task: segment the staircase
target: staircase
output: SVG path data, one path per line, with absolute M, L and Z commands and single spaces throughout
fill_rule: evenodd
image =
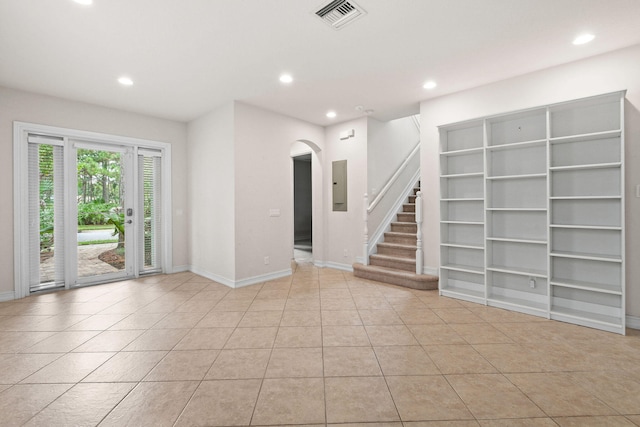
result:
M 438 276 L 416 274 L 417 226 L 415 216 L 415 204 L 416 194 L 419 188 L 413 188 L 413 194 L 408 197 L 408 203 L 403 204 L 403 210 L 396 215 L 396 222 L 391 222 L 391 230 L 384 233 L 384 241 L 378 244 L 376 254 L 369 255 L 370 265 L 364 265 L 359 263 L 353 264 L 354 274 L 357 277 L 396 285 L 423 290 L 432 290 L 438 288 Z

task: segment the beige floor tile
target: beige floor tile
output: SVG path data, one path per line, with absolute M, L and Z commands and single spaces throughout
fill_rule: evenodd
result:
M 127 317 L 125 314 L 96 314 L 91 316 L 86 319 L 74 324 L 67 329 L 68 331 L 81 330 L 102 330 L 107 329 Z
M 231 311 L 213 311 L 208 313 L 196 324 L 195 328 L 235 328 L 242 319 L 245 313 L 244 311 L 239 311 L 235 312 Z
M 428 308 L 420 309 L 402 309 L 396 310 L 400 318 L 405 324 L 409 325 L 414 324 L 414 325 L 427 324 L 443 324 L 444 320 L 433 312 L 434 311 Z
M 72 351 L 76 352 L 113 352 L 121 350 L 142 334 L 145 330 L 107 330 L 92 338 Z
M 585 390 L 575 386 L 571 381 L 570 377 L 561 373 L 523 373 L 519 374 L 506 374 L 507 378 L 522 391 L 550 417 L 560 416 L 616 415 L 615 411 Z
M 238 349 L 236 350 L 222 350 L 211 367 L 205 378 L 206 380 L 223 379 L 240 379 L 263 378 L 265 373 L 271 352 L 271 349 Z
M 203 318 L 206 313 L 200 312 L 174 312 L 168 314 L 151 328 L 156 329 L 189 329 L 194 327 Z
M 473 420 L 457 420 L 453 421 L 427 421 L 409 422 L 405 422 L 402 424 L 406 427 L 479 427 L 480 425 L 477 421 Z
M 311 290 L 297 290 L 292 289 L 285 305 L 285 311 L 304 311 L 311 310 L 315 311 L 320 310 L 320 300 L 317 294 L 318 292 L 316 289 L 316 295 L 307 295 L 307 292 L 314 292 Z
M 322 338 L 323 346 L 338 346 L 342 347 L 357 346 L 369 346 L 371 345 L 366 331 L 363 326 L 326 326 L 322 328 Z
M 372 310 L 364 309 L 358 311 L 364 325 L 402 325 L 403 323 L 402 319 L 398 316 L 394 310 Z
M 443 374 L 459 374 L 482 373 L 497 373 L 496 368 L 492 365 L 479 353 L 470 345 L 440 345 L 436 346 L 424 346 L 426 352 Z
M 30 353 L 65 353 L 73 350 L 95 336 L 99 334 L 99 331 L 64 331 L 52 335 L 28 348 L 23 350 Z
M 228 341 L 234 330 L 233 328 L 196 328 L 189 331 L 173 348 L 175 350 L 205 350 L 222 349 Z
M 115 353 L 67 353 L 33 374 L 23 380 L 22 383 L 75 383 L 80 381 L 112 357 Z
M 454 330 L 464 339 L 470 344 L 484 344 L 507 343 L 512 343 L 513 340 L 488 323 L 467 323 L 465 324 L 450 324 L 451 328 Z
M 288 310 L 290 311 L 285 311 L 280 322 L 280 326 L 321 326 L 321 316 L 319 310 L 302 311 L 298 311 Z
M 484 323 L 485 321 L 481 318 L 477 316 L 471 311 L 466 308 L 433 308 L 432 311 L 445 322 L 449 324 L 456 323 Z
M 136 426 L 172 426 L 179 416 L 196 389 L 198 382 L 179 382 L 147 382 L 139 383 L 116 407 L 103 421 L 99 426 L 121 426 L 125 425 Z
M 144 381 L 187 381 L 202 380 L 214 362 L 219 353 L 219 350 L 188 350 L 184 351 L 171 351 L 154 367 L 144 379 Z
M 135 330 L 148 329 L 158 322 L 164 317 L 166 316 L 166 313 L 152 313 L 148 314 L 144 313 L 133 313 L 114 325 L 109 328 L 111 330 Z
M 33 427 L 38 426 L 46 427 L 53 426 L 90 426 L 97 425 L 133 388 L 136 383 L 99 383 L 85 384 L 81 383 L 76 385 L 27 422 L 25 426 Z
M 378 422 L 401 421 L 384 379 L 380 377 L 336 377 L 325 379 L 326 413 L 328 423 Z
M 385 376 L 394 375 L 436 375 L 440 373 L 436 366 L 421 346 L 387 346 L 383 347 L 375 347 L 375 351 L 379 363 Z
M 418 343 L 409 329 L 403 325 L 379 325 L 375 326 L 364 326 L 370 341 L 373 346 L 419 345 Z
M 529 418 L 515 419 L 482 420 L 479 421 L 481 427 L 557 427 L 557 424 L 550 418 Z
M 325 423 L 324 384 L 322 378 L 286 378 L 284 379 L 265 379 L 259 395 L 252 421 L 252 425 L 280 425 L 298 423 L 308 424 Z
M 281 320 L 283 316 L 283 311 L 280 310 L 276 311 L 249 311 L 245 313 L 241 321 L 238 326 L 242 328 L 251 327 L 276 327 L 280 325 Z
M 277 337 L 275 341 L 275 348 L 294 347 L 322 347 L 322 342 L 321 327 L 280 327 L 277 333 Z
M 505 373 L 528 372 L 546 372 L 550 371 L 549 366 L 545 364 L 539 350 L 535 345 L 529 344 L 479 344 L 472 347 L 485 358 L 489 362 L 501 372 Z
M 313 284 L 303 285 L 294 283 L 289 293 L 287 303 L 288 305 L 291 300 L 316 300 L 313 308 L 318 309 L 320 304 L 319 295 L 320 295 L 319 288 L 317 284 Z
M 325 311 L 322 311 L 322 326 L 355 326 L 363 324 L 359 312 L 356 310 L 329 310 Z
M 323 356 L 324 362 L 324 376 L 329 377 L 382 376 L 382 373 L 376 355 L 371 347 L 325 347 Z
M 422 345 L 454 344 L 468 344 L 451 326 L 444 324 L 439 325 L 437 324 L 429 324 L 427 325 L 407 325 L 407 326 L 417 340 Z
M 272 348 L 278 331 L 278 327 L 265 327 L 263 328 L 236 328 L 229 338 L 224 347 L 226 349 L 258 348 Z
M 0 331 L 0 354 L 5 353 L 15 353 L 20 352 L 51 336 L 55 334 L 55 332 L 22 332 Z
M 392 310 L 393 308 L 389 303 L 386 298 L 382 297 L 370 297 L 358 296 L 353 298 L 355 303 L 358 310 Z
M 60 353 L 44 354 L 0 354 L 0 384 L 15 384 L 19 382 L 62 356 Z
M 335 299 L 327 298 L 323 298 L 321 301 L 321 311 L 344 310 L 356 310 L 356 306 L 354 301 L 350 298 L 333 298 Z
M 272 351 L 265 377 L 268 378 L 319 377 L 323 377 L 323 353 L 322 348 L 276 348 Z
M 426 304 L 417 297 L 413 296 L 409 296 L 395 297 L 387 296 L 386 298 L 389 303 L 396 311 L 412 309 L 419 310 L 423 310 L 427 309 Z
M 436 294 L 424 294 L 417 297 L 423 301 L 427 307 L 434 309 L 435 308 L 458 308 L 463 307 L 460 301 L 452 298 L 444 297 L 440 297 Z
M 116 354 L 82 381 L 95 383 L 104 382 L 134 382 L 141 381 L 160 361 L 168 353 L 165 351 L 142 351 L 140 352 L 121 352 Z
M 51 317 L 45 316 L 37 316 L 44 319 L 36 324 L 31 325 L 27 328 L 20 328 L 16 330 L 43 331 L 61 331 L 75 327 L 75 325 L 79 324 L 85 321 L 91 317 L 90 315 L 80 314 L 73 314 L 63 313 Z M 86 324 L 88 323 L 82 323 L 86 327 L 77 329 L 79 330 L 85 330 L 102 329 Z M 126 315 L 118 315 L 122 317 Z
M 554 418 L 554 421 L 561 427 L 632 427 L 636 425 L 630 420 L 622 416 L 595 416 L 593 417 L 564 417 Z
M 640 426 L 640 415 L 628 415 L 626 418 L 633 422 L 636 426 Z
M 247 310 L 252 303 L 252 299 L 227 299 L 226 298 L 218 302 L 212 311 L 235 312 L 243 312 Z
M 211 311 L 219 302 L 215 300 L 199 299 L 198 295 L 201 294 L 197 294 L 192 298 L 183 304 L 179 307 L 175 309 L 174 313 L 200 313 L 205 314 Z
M 321 285 L 320 294 L 321 299 L 351 299 L 352 297 L 351 293 L 344 282 L 340 282 L 344 284 L 344 288 L 326 288 Z
M 194 394 L 175 425 L 180 426 L 192 426 L 196 425 L 219 426 L 249 426 L 261 384 L 261 380 L 228 380 L 226 381 L 203 381 Z
M 455 420 L 474 419 L 471 414 L 443 376 L 438 375 L 434 376 L 393 376 L 385 377 L 402 421 L 439 420 Z
M 279 299 L 256 299 L 253 301 L 247 311 L 283 311 L 285 307 L 286 303 L 286 298 L 281 298 Z
M 0 393 L 0 425 L 5 427 L 20 426 L 68 390 L 73 384 L 21 384 L 10 387 Z
M 529 418 L 546 416 L 540 409 L 503 375 L 497 374 L 466 374 L 464 375 L 446 375 L 447 379 L 456 392 L 460 396 L 471 412 L 478 419 L 515 418 Z
M 187 329 L 156 329 L 154 330 L 148 330 L 137 338 L 124 348 L 124 351 L 149 351 L 170 350 L 178 344 L 185 336 L 190 331 Z
M 577 372 L 569 374 L 572 382 L 591 393 L 621 414 L 638 415 L 640 412 L 640 383 L 634 379 L 629 377 L 625 372 L 619 371 L 599 371 L 594 372 Z

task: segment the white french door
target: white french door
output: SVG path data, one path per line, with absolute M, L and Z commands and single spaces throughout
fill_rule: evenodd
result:
M 16 298 L 38 291 L 89 285 L 136 277 L 140 275 L 167 271 L 170 222 L 168 215 L 170 181 L 164 173 L 170 159 L 170 148 L 165 144 L 101 135 L 78 131 L 63 130 L 35 125 L 16 124 L 14 144 L 15 182 L 15 210 Z

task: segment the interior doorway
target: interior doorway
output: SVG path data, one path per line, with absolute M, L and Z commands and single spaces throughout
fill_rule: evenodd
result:
M 298 262 L 312 262 L 313 258 L 312 254 L 313 242 L 313 223 L 312 218 L 313 214 L 312 203 L 313 199 L 312 194 L 312 162 L 311 153 L 305 154 L 293 157 L 294 205 L 294 259 Z

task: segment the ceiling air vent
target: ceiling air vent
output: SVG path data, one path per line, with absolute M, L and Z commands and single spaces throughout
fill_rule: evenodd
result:
M 314 13 L 326 23 L 335 29 L 340 29 L 348 23 L 366 14 L 366 11 L 352 1 L 348 0 L 334 0 Z

